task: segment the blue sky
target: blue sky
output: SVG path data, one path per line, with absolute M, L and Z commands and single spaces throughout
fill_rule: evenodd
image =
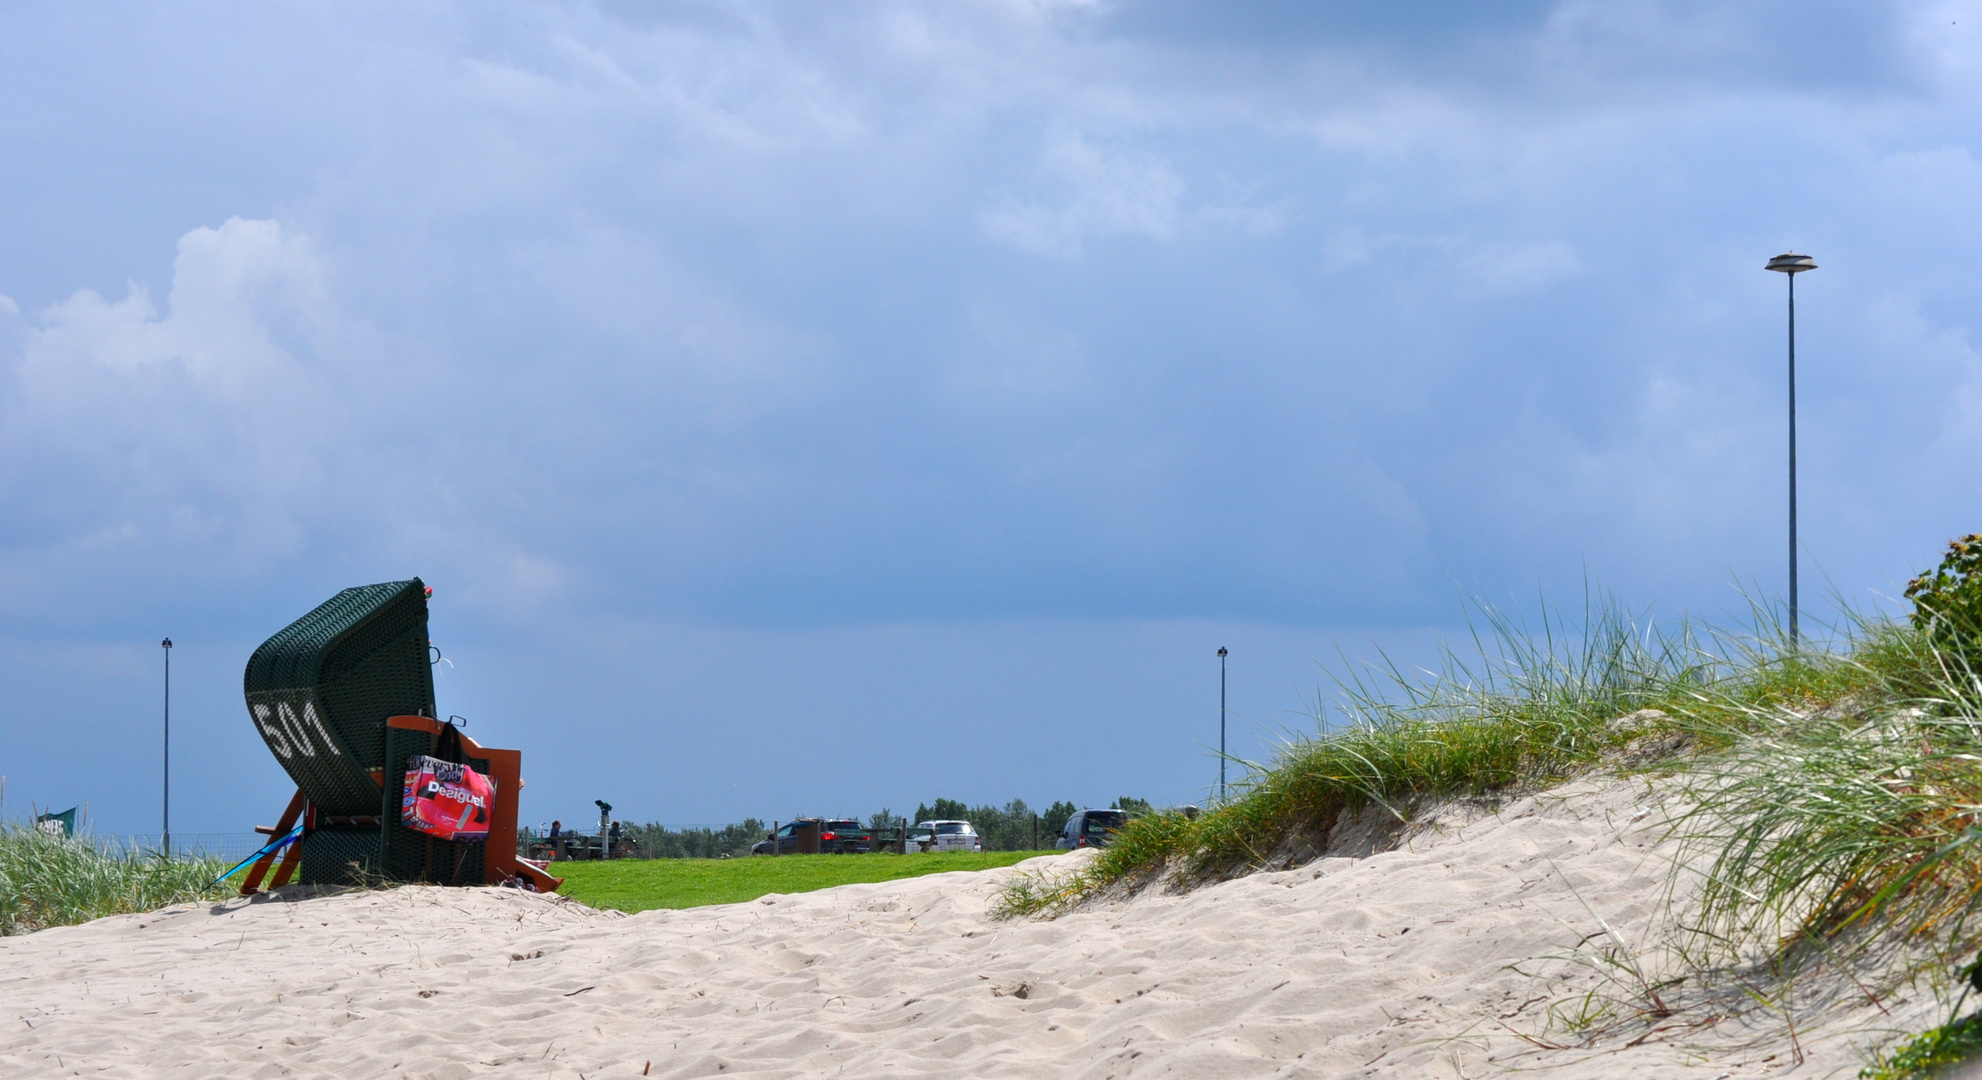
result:
M 1578 603 L 1587 577 L 1662 619 L 1739 609 L 1733 582 L 1784 590 L 1783 279 L 1760 264 L 1792 247 L 1823 265 L 1799 284 L 1804 590 L 1876 607 L 1982 515 L 1982 363 L 1968 337 L 1980 290 L 1959 256 L 1982 240 L 1982 4 L 1451 3 L 1218 5 L 1041 1 L 950 4 L 193 4 L 10 9 L 0 16 L 0 762 L 8 813 L 87 800 L 99 831 L 157 828 L 159 637 L 175 638 L 175 831 L 238 831 L 274 815 L 287 792 L 241 707 L 238 678 L 253 645 L 342 586 L 420 575 L 434 586 L 441 703 L 488 741 L 525 750 L 528 820 L 582 817 L 596 796 L 638 819 L 689 823 L 913 806 L 917 800 L 1200 799 L 1215 779 L 1217 646 L 1232 648 L 1235 751 L 1258 758 L 1312 706 L 1324 661 L 1386 647 L 1413 658 L 1462 623 L 1461 594 Z

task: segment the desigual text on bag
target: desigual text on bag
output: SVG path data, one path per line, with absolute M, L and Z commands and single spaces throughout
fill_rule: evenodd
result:
M 469 766 L 426 755 L 415 755 L 408 758 L 402 807 L 402 822 L 406 827 L 441 839 L 459 842 L 477 842 L 486 840 L 489 830 L 490 807 L 494 805 L 495 781 Z

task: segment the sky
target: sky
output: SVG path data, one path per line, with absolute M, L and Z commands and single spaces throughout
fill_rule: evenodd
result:
M 1786 589 L 1785 279 L 1761 265 L 1792 248 L 1821 265 L 1798 280 L 1799 495 L 1804 608 L 1884 611 L 1953 536 L 1982 529 L 1982 360 L 1970 338 L 1982 283 L 1946 255 L 1982 247 L 1982 3 L 1202 3 L 1155 0 L 960 0 L 956 3 L 15 4 L 0 12 L 0 817 L 86 802 L 98 833 L 155 833 L 162 817 L 162 649 L 172 637 L 172 830 L 235 833 L 273 820 L 291 789 L 247 719 L 238 680 L 254 646 L 343 587 L 419 576 L 432 586 L 439 703 L 481 741 L 524 751 L 524 821 L 589 819 L 597 797 L 628 819 L 679 824 L 911 809 L 920 801 L 1206 801 L 1218 780 L 1219 646 L 1229 647 L 1229 752 L 1251 762 L 1315 726 L 1333 676 L 1384 653 L 1420 663 L 1465 626 L 1468 596 L 1523 611 L 1605 589 L 1646 620 L 1725 619 Z

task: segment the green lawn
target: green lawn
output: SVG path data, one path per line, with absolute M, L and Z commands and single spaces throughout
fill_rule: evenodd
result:
M 592 907 L 634 912 L 660 908 L 671 909 L 748 901 L 772 893 L 799 893 L 845 884 L 878 882 L 951 871 L 975 871 L 1007 866 L 1047 852 L 949 853 L 761 856 L 726 859 L 673 859 L 557 862 L 550 867 L 552 875 L 567 878 L 560 892 Z

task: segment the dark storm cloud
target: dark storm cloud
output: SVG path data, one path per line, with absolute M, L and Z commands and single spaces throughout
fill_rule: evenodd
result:
M 1794 245 L 1824 264 L 1805 280 L 1805 532 L 1809 558 L 1850 598 L 1872 598 L 1982 516 L 1982 366 L 1968 340 L 1977 291 L 1940 258 L 1982 240 L 1974 5 L 1216 5 L 1009 3 L 950 5 L 503 5 L 10 12 L 0 41 L 0 403 L 0 634 L 22 644 L 14 719 L 60 698 L 56 669 L 138 679 L 163 624 L 220 663 L 343 585 L 421 573 L 440 586 L 442 631 L 465 650 L 453 690 L 491 712 L 582 697 L 593 735 L 692 721 L 775 739 L 810 694 L 890 737 L 922 729 L 946 679 L 974 686 L 1053 642 L 1104 667 L 1047 695 L 1087 703 L 1210 651 L 1198 635 L 1243 633 L 1281 659 L 1257 714 L 1277 717 L 1337 632 L 1411 632 L 1452 619 L 1454 582 L 1498 595 L 1577 592 L 1586 572 L 1640 603 L 1712 607 L 1730 576 L 1772 588 L 1782 573 L 1781 285 L 1760 262 Z M 855 657 L 920 641 L 918 690 L 866 713 Z M 1074 708 L 1000 701 L 955 714 L 1035 738 Z M 1163 774 L 1181 797 L 1198 761 L 1185 746 Z M 1020 766 L 1009 761 L 954 776 L 993 788 Z M 696 774 L 664 781 L 725 806 Z

